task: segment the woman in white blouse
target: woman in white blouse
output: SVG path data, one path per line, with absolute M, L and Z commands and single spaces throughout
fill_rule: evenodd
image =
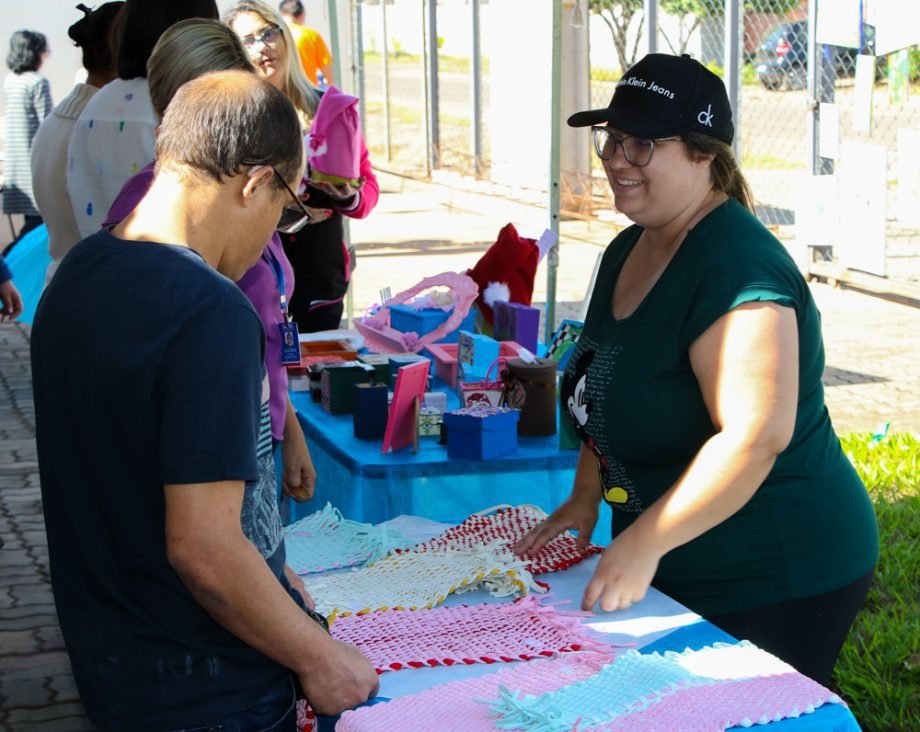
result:
M 117 27 L 116 48 L 116 65 L 118 77 L 94 95 L 82 112 L 73 130 L 68 151 L 67 188 L 81 239 L 96 232 L 125 181 L 154 159 L 155 131 L 159 123 L 150 101 L 146 65 L 153 48 L 162 33 L 174 23 L 187 18 L 220 18 L 215 0 L 127 0 Z
M 123 7 L 124 1 L 106 3 L 93 10 L 82 4 L 77 6 L 85 15 L 68 29 L 68 35 L 77 47 L 82 50 L 83 65 L 87 72 L 86 83 L 78 83 L 42 122 L 34 139 L 32 148 L 31 167 L 35 199 L 47 227 L 48 249 L 53 261 L 46 271 L 46 283 L 50 280 L 63 256 L 82 238 L 79 234 L 66 187 L 67 150 L 73 128 L 82 111 L 96 92 L 116 76 L 111 40 L 112 25 Z

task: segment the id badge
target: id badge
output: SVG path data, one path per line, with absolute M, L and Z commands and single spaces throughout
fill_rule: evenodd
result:
M 296 323 L 292 321 L 278 324 L 281 334 L 281 361 L 284 366 L 292 365 L 296 366 L 301 365 L 301 353 L 299 339 L 299 335 Z

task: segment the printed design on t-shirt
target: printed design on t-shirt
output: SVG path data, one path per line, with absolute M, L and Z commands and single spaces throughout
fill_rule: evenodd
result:
M 246 483 L 241 518 L 241 525 L 244 533 L 266 559 L 274 554 L 282 540 L 282 527 L 278 507 L 275 468 L 272 447 L 268 384 L 267 376 L 263 376 L 263 383 L 257 447 L 258 480 Z
M 615 409 L 608 408 L 607 401 L 617 359 L 622 349 L 618 346 L 602 348 L 589 337 L 582 334 L 569 361 L 563 381 L 562 392 L 563 410 L 569 417 L 579 438 L 595 454 L 604 499 L 615 508 L 637 513 L 642 507 L 634 486 L 623 464 L 612 455 L 607 441 L 607 418 L 615 418 Z

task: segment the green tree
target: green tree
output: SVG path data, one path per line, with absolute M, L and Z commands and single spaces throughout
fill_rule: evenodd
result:
M 609 29 L 620 66 L 624 70 L 635 62 L 644 24 L 643 0 L 589 0 L 589 10 L 601 18 Z M 722 17 L 724 10 L 724 0 L 658 0 L 661 11 L 679 19 L 678 38 L 672 39 L 662 34 L 672 53 L 683 53 L 692 35 L 706 17 Z M 745 13 L 767 14 L 781 16 L 802 4 L 804 0 L 745 0 L 742 7 Z M 631 25 L 638 15 L 638 25 L 631 47 L 627 36 Z

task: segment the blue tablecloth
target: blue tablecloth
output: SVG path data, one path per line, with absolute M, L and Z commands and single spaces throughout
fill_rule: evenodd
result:
M 632 645 L 644 653 L 698 649 L 717 642 L 736 643 L 736 639 L 652 587 L 645 599 L 626 610 L 605 613 L 597 609 L 593 616 L 583 622 L 593 630 L 604 635 L 610 643 Z M 382 674 L 379 702 L 417 692 L 439 684 L 494 672 L 496 667 L 484 664 L 428 667 Z M 754 728 L 766 732 L 859 732 L 860 728 L 849 708 L 839 704 L 824 704 L 812 713 Z M 540 576 L 541 580 L 549 583 L 553 602 L 568 600 L 572 605 L 562 607 L 578 607 L 582 592 L 599 560 L 595 557 L 564 571 Z M 404 516 L 387 524 L 416 541 L 427 540 L 447 527 L 422 526 L 412 517 Z M 448 596 L 445 605 L 508 602 L 507 598 L 494 598 L 482 590 L 466 594 Z M 334 732 L 335 719 L 320 717 L 319 732 Z M 407 720 L 405 730 L 412 730 L 411 720 Z
M 313 512 L 329 501 L 348 518 L 376 524 L 403 514 L 419 516 L 448 523 L 458 523 L 473 513 L 500 504 L 535 504 L 549 513 L 570 495 L 578 453 L 575 449 L 560 451 L 558 435 L 542 438 L 520 437 L 517 453 L 506 458 L 486 461 L 448 459 L 446 448 L 433 437 L 421 437 L 419 454 L 414 454 L 410 448 L 386 454 L 381 453 L 382 440 L 364 441 L 353 438 L 353 415 L 329 415 L 304 392 L 291 392 L 291 398 L 300 418 L 318 476 L 316 497 L 304 505 L 288 500 L 285 506 L 291 521 Z M 604 505 L 593 537 L 595 542 L 605 544 L 610 540 L 610 510 Z M 457 396 L 448 392 L 450 409 L 457 405 Z

